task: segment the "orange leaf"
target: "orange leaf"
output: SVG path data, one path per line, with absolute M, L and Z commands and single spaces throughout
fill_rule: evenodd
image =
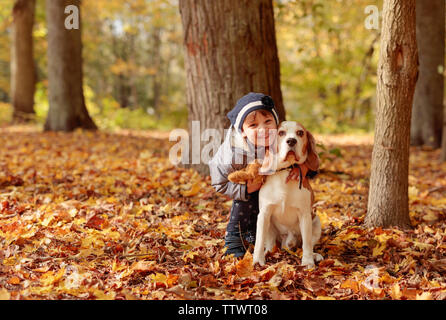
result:
M 182 191 L 181 192 L 182 195 L 186 197 L 189 197 L 197 195 L 201 190 L 201 187 L 199 183 L 195 183 L 191 188 L 190 190 Z
M 21 281 L 20 278 L 19 278 L 15 276 L 11 278 L 8 281 L 9 285 L 10 284 L 18 285 Z
M 86 224 L 87 227 L 92 228 L 99 230 L 101 230 L 105 227 L 107 226 L 107 221 L 104 219 L 96 215 L 94 215 L 94 216 L 90 218 Z
M 357 281 L 351 279 L 347 279 L 342 283 L 340 287 L 346 289 L 350 289 L 354 292 L 357 293 L 359 290 L 359 286 Z
M 151 261 L 147 261 L 141 260 L 134 264 L 131 269 L 135 271 L 139 271 L 144 272 L 153 270 L 154 266 L 154 263 Z
M 238 261 L 238 262 L 236 266 L 236 274 L 240 277 L 247 277 L 251 275 L 253 270 L 253 263 L 252 254 L 248 251 L 247 251 L 244 256 L 242 260 Z

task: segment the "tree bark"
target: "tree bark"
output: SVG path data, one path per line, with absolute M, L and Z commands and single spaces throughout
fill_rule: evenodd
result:
M 48 68 L 49 90 L 49 110 L 44 128 L 47 131 L 71 131 L 77 128 L 92 129 L 96 129 L 96 126 L 90 117 L 86 108 L 83 90 L 82 53 L 81 30 L 81 24 L 79 24 L 79 29 L 66 29 L 65 24 L 65 20 L 68 16 L 65 12 L 66 5 L 74 5 L 80 10 L 80 0 L 46 0 L 46 9 L 48 28 Z
M 411 111 L 418 69 L 415 17 L 415 0 L 385 0 L 383 8 L 383 19 L 380 55 L 378 67 L 377 104 L 375 132 L 372 156 L 368 209 L 365 221 L 366 226 L 371 227 L 380 226 L 384 227 L 397 226 L 403 228 L 410 228 L 408 201 L 408 173 Z
M 441 140 L 443 121 L 444 78 L 443 74 L 445 47 L 445 0 L 416 0 L 416 25 L 417 41 L 420 65 L 419 68 L 419 76 L 415 91 L 411 124 L 411 145 L 427 145 L 435 148 L 439 148 L 441 144 Z
M 152 76 L 152 106 L 156 113 L 158 118 L 160 114 L 160 104 L 161 92 L 162 70 L 161 41 L 161 27 L 154 27 L 152 39 L 152 43 L 153 47 L 152 52 L 152 60 L 153 65 L 156 69 L 156 73 Z
M 442 146 L 440 158 L 440 162 L 446 162 L 446 105 L 444 108 L 444 117 L 443 121 L 444 121 L 443 127 L 442 142 Z
M 34 22 L 35 10 L 35 0 L 16 0 L 12 11 L 13 21 L 12 33 L 11 56 L 11 96 L 13 108 L 13 121 L 26 121 L 30 120 L 30 116 L 34 115 L 34 96 L 36 84 L 36 73 L 35 64 L 33 56 L 33 38 L 32 34 Z
M 200 121 L 201 132 L 207 128 L 213 128 L 218 130 L 223 134 L 224 128 L 229 128 L 229 121 L 225 116 L 233 107 L 238 99 L 250 92 L 261 92 L 272 97 L 276 105 L 280 119 L 284 120 L 285 116 L 280 85 L 280 67 L 277 51 L 272 0 L 230 0 L 220 1 L 198 0 L 180 0 L 179 4 L 184 34 L 184 41 L 187 83 L 187 102 L 189 113 L 189 125 L 193 120 Z M 208 168 L 206 162 L 193 167 L 203 174 L 208 174 Z

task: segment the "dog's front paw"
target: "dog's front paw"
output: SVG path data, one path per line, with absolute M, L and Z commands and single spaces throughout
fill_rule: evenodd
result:
M 264 266 L 265 264 L 265 257 L 260 257 L 255 255 L 253 258 L 253 265 L 254 267 L 257 262 L 260 266 Z
M 306 269 L 310 269 L 315 267 L 315 265 L 314 260 L 312 256 L 308 257 L 303 256 L 301 265 L 306 267 Z

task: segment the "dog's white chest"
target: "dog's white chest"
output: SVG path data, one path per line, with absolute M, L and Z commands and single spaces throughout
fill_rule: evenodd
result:
M 311 212 L 311 192 L 307 189 L 303 187 L 299 189 L 299 182 L 293 180 L 285 183 L 286 178 L 290 172 L 285 170 L 286 171 L 279 172 L 271 176 L 268 176 L 265 183 L 260 190 L 259 197 L 259 204 L 261 207 L 268 206 L 272 206 L 274 207 L 272 215 L 275 221 L 283 225 L 294 226 L 298 223 L 299 216 L 306 213 Z
M 285 183 L 287 177 L 290 171 L 285 170 L 267 177 L 267 178 L 259 193 L 259 201 L 265 204 L 280 204 L 284 203 L 286 206 L 298 208 L 304 205 L 311 205 L 311 192 L 307 189 L 303 187 L 299 188 L 299 182 L 294 180 Z

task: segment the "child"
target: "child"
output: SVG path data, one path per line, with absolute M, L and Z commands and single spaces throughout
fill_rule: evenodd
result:
M 274 140 L 279 121 L 272 97 L 259 93 L 249 93 L 237 101 L 236 105 L 227 115 L 231 123 L 230 127 L 223 143 L 209 163 L 212 184 L 217 191 L 227 195 L 233 199 L 229 222 L 227 226 L 225 240 L 226 254 L 232 254 L 236 257 L 242 257 L 246 251 L 246 245 L 244 241 L 254 244 L 257 218 L 259 212 L 258 195 L 261 184 L 250 181 L 245 184 L 238 184 L 228 181 L 228 175 L 232 172 L 242 169 L 255 159 L 263 160 L 267 148 Z

